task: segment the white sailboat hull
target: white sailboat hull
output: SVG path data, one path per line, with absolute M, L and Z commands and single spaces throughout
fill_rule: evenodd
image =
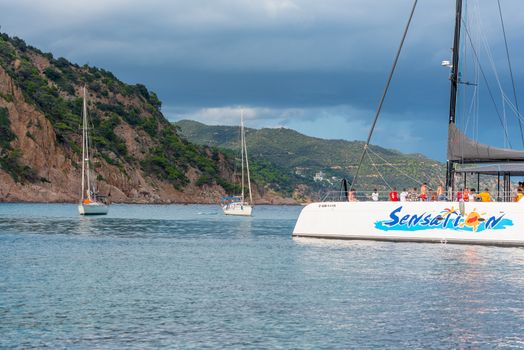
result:
M 104 215 L 108 214 L 109 206 L 104 204 L 98 203 L 92 203 L 90 204 L 81 204 L 78 206 L 79 214 L 82 215 Z
M 224 212 L 224 214 L 228 215 L 245 216 L 251 216 L 253 207 L 252 206 L 248 204 L 236 203 L 232 203 L 227 205 L 222 206 L 222 208 Z
M 494 203 L 465 202 L 462 209 L 459 202 L 334 202 L 312 203 L 303 208 L 294 228 L 293 237 L 304 237 L 334 239 L 427 242 L 519 246 L 524 246 L 524 202 Z

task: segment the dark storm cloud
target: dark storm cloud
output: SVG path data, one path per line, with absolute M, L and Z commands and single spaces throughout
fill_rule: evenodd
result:
M 103 0 L 81 1 L 50 0 L 39 2 L 24 0 L 12 1 L 0 0 L 0 22 L 3 31 L 23 38 L 31 44 L 80 64 L 89 63 L 112 71 L 127 83 L 142 82 L 158 93 L 164 103 L 164 113 L 171 118 L 194 117 L 203 121 L 233 123 L 239 106 L 251 109 L 251 119 L 256 126 L 286 125 L 322 137 L 363 138 L 379 98 L 405 23 L 412 1 L 360 0 L 250 0 L 147 1 Z M 384 110 L 382 125 L 390 127 L 402 142 L 388 141 L 388 133 L 378 134 L 375 140 L 406 151 L 421 151 L 439 158 L 443 157 L 449 89 L 448 71 L 440 66 L 441 60 L 450 58 L 454 5 L 454 0 L 420 1 Z M 503 52 L 499 23 L 496 17 L 496 2 L 469 0 L 466 5 L 474 11 L 478 2 L 484 31 L 481 39 L 491 43 L 494 52 Z M 502 1 L 510 42 L 521 43 L 524 33 L 519 16 L 521 4 L 516 0 Z M 511 47 L 515 76 L 523 75 L 522 49 L 519 44 Z M 494 55 L 494 66 L 505 67 L 504 55 Z M 435 135 L 443 136 L 435 148 Z M 340 131 L 347 128 L 347 136 Z

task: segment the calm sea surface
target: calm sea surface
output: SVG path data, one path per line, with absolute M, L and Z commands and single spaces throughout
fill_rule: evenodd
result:
M 75 349 L 112 348 L 296 348 L 326 349 L 369 348 L 524 348 L 524 249 L 411 243 L 347 242 L 291 239 L 291 232 L 301 207 L 258 206 L 252 218 L 224 217 L 217 206 L 187 205 L 113 205 L 107 217 L 78 217 L 75 205 L 37 204 L 0 204 L 0 348 L 71 348 Z

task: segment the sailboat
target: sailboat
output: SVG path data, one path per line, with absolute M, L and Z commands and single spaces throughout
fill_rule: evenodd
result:
M 243 110 L 241 110 L 240 133 L 241 157 L 241 194 L 237 196 L 226 197 L 221 199 L 221 205 L 225 215 L 246 216 L 251 216 L 254 205 L 253 204 L 251 184 L 250 179 L 249 164 L 247 152 L 247 146 L 245 136 Z M 245 172 L 247 176 L 247 182 L 249 201 L 246 201 L 245 194 Z
M 86 95 L 86 89 L 84 85 L 83 92 L 83 101 L 82 118 L 83 122 L 82 129 L 82 168 L 81 193 L 80 202 L 78 206 L 79 214 L 82 215 L 105 215 L 108 213 L 109 207 L 105 202 L 105 197 L 98 194 L 94 177 L 91 170 L 90 161 L 90 142 L 88 121 Z
M 293 237 L 307 237 L 311 238 L 416 242 L 475 244 L 510 246 L 524 246 L 524 200 L 512 202 L 510 194 L 511 176 L 524 176 L 524 151 L 505 148 L 499 148 L 480 143 L 470 138 L 457 127 L 455 119 L 458 86 L 462 83 L 459 62 L 462 16 L 462 0 L 457 0 L 456 4 L 452 62 L 444 61 L 451 71 L 450 77 L 451 87 L 448 127 L 448 134 L 446 184 L 446 201 L 415 201 L 411 202 L 385 201 L 331 201 L 312 203 L 302 209 L 293 231 Z M 456 174 L 466 184 L 466 174 L 477 175 L 477 189 L 480 182 L 478 178 L 481 174 L 496 176 L 499 182 L 502 175 L 504 182 L 504 195 L 495 202 L 467 202 L 457 196 Z M 409 20 L 374 120 L 363 152 L 362 159 L 367 149 L 383 102 L 416 5 L 415 0 Z M 351 185 L 351 190 L 358 176 L 358 169 Z M 348 190 L 346 190 L 342 198 L 348 198 Z M 473 167 L 462 167 L 468 164 L 478 164 Z

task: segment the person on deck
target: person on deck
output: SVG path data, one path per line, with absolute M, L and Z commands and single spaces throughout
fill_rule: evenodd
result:
M 475 188 L 471 188 L 470 190 L 469 199 L 470 202 L 475 202 L 477 200 L 477 196 Z
M 396 189 L 396 187 L 393 187 L 391 192 L 389 193 L 389 197 L 390 201 L 396 202 L 400 200 L 399 199 L 398 193 Z
M 446 199 L 446 197 L 444 193 L 444 189 L 442 185 L 439 185 L 437 189 L 437 200 L 440 201 L 445 201 Z
M 457 190 L 456 196 L 456 200 L 459 201 L 463 200 L 463 190 L 461 187 L 458 192 Z
M 372 194 L 371 195 L 372 200 L 374 201 L 378 201 L 379 199 L 379 194 L 377 190 L 378 189 L 374 189 Z
M 465 188 L 463 192 L 463 200 L 466 202 L 470 201 L 469 200 L 470 194 L 470 192 L 468 188 Z
M 417 193 L 417 189 L 416 186 L 413 190 L 408 193 L 408 197 L 407 200 L 410 201 L 418 201 L 419 198 Z
M 86 190 L 86 197 L 83 201 L 83 204 L 87 205 L 92 203 L 94 202 L 90 199 L 92 198 L 91 195 L 90 191 Z
M 408 197 L 408 191 L 404 188 L 402 192 L 400 194 L 400 201 L 403 202 L 407 201 Z
M 420 196 L 419 196 L 421 201 L 427 201 L 428 198 L 427 193 L 427 183 L 423 183 L 421 186 L 420 191 Z
M 481 200 L 483 202 L 491 202 L 491 196 L 488 189 L 486 187 L 485 190 L 482 192 L 478 194 L 478 196 Z
M 523 194 L 522 188 L 519 187 L 517 190 L 517 193 L 515 197 L 515 202 L 519 202 L 522 198 L 523 196 L 524 198 L 524 192 Z
M 351 202 L 356 202 L 357 200 L 356 194 L 356 190 L 354 189 L 352 189 L 348 194 L 348 201 Z

